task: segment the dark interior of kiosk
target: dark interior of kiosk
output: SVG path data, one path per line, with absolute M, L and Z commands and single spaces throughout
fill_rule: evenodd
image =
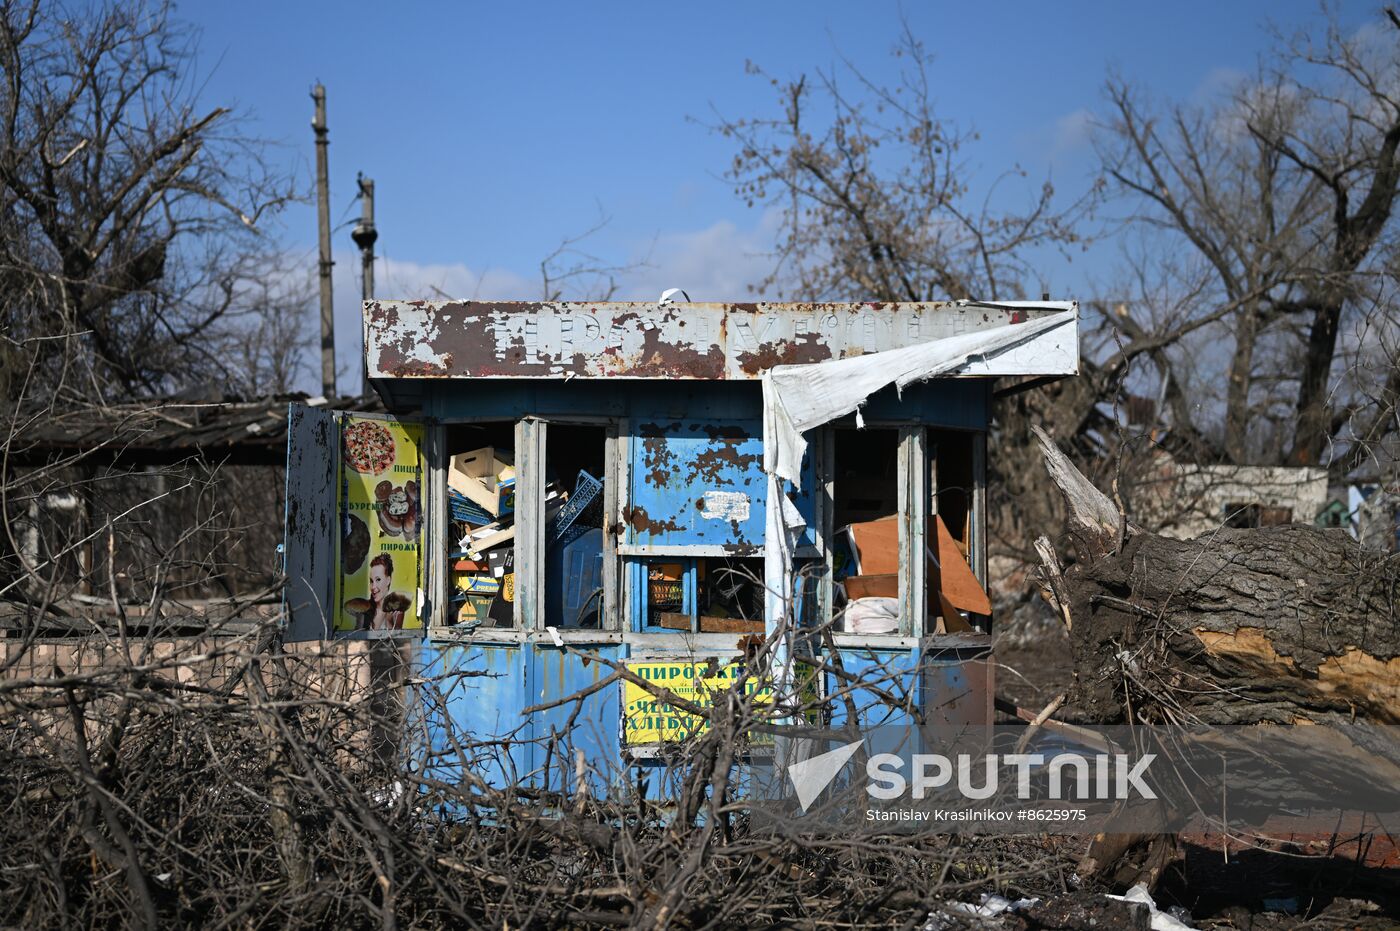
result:
M 449 583 L 449 626 L 461 629 L 514 627 L 514 575 L 516 555 L 514 496 L 515 464 L 515 425 L 512 421 L 480 424 L 455 424 L 447 426 L 448 492 L 446 506 Z M 545 542 L 545 624 L 560 628 L 599 627 L 603 609 L 603 507 L 607 435 L 604 426 L 549 424 L 546 435 Z
M 466 629 L 514 627 L 514 574 L 515 554 L 513 498 L 515 423 L 451 424 L 446 429 L 446 451 L 450 461 L 446 540 L 449 573 L 448 626 Z M 838 613 L 838 629 L 850 633 L 891 633 L 898 629 L 898 551 L 898 469 L 899 433 L 898 429 L 839 427 L 834 432 L 832 609 Z M 602 425 L 548 424 L 546 436 L 545 625 L 561 628 L 599 628 L 603 612 L 603 481 L 613 479 L 606 471 L 606 430 Z M 762 632 L 764 605 L 764 559 L 754 556 L 707 556 L 688 559 L 658 557 L 647 560 L 644 628 L 656 631 Z M 973 521 L 974 433 L 931 429 L 927 435 L 930 499 L 928 534 L 933 540 L 938 520 L 967 561 Z M 945 620 L 931 579 L 929 631 Z M 465 459 L 475 455 L 475 477 L 451 474 Z M 810 611 L 816 599 L 804 598 L 804 611 Z

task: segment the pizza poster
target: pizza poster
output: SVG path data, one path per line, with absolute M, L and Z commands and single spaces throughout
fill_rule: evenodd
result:
M 335 632 L 388 632 L 422 628 L 418 602 L 420 582 L 419 542 L 423 521 L 421 498 L 422 476 L 420 453 L 423 426 L 347 415 L 341 429 L 340 536 L 341 577 L 334 622 Z

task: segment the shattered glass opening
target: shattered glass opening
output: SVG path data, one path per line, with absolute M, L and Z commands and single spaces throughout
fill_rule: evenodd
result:
M 841 617 L 839 629 L 849 633 L 873 634 L 898 632 L 900 625 L 898 596 L 899 592 L 898 452 L 899 436 L 898 429 L 842 429 L 835 430 L 833 473 L 834 495 L 833 579 L 835 584 L 833 608 Z

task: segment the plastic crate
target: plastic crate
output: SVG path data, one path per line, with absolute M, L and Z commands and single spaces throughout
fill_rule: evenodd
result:
M 491 523 L 497 520 L 487 510 L 456 490 L 448 488 L 448 497 L 452 520 L 478 527 Z
M 603 586 L 603 549 L 602 530 L 598 528 L 586 528 L 584 533 L 574 542 L 551 551 L 546 560 L 546 616 L 548 624 L 558 627 L 596 627 L 602 601 L 599 594 Z
M 585 471 L 580 469 L 573 492 L 556 516 L 551 529 L 550 544 L 564 544 L 580 537 L 591 527 L 601 527 L 601 518 L 603 483 Z
M 650 580 L 648 584 L 648 607 L 663 609 L 679 610 L 683 602 L 684 592 L 684 583 L 680 581 L 664 580 Z

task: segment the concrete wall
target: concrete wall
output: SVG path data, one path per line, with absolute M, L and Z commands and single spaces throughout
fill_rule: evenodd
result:
M 1160 504 L 1166 524 L 1163 535 L 1186 539 L 1207 533 L 1225 524 L 1230 509 L 1241 504 L 1271 509 L 1287 509 L 1291 514 L 1290 522 L 1311 524 L 1327 502 L 1327 471 L 1320 468 L 1215 465 L 1209 466 L 1177 465 L 1173 479 L 1164 484 L 1171 492 L 1163 496 Z

